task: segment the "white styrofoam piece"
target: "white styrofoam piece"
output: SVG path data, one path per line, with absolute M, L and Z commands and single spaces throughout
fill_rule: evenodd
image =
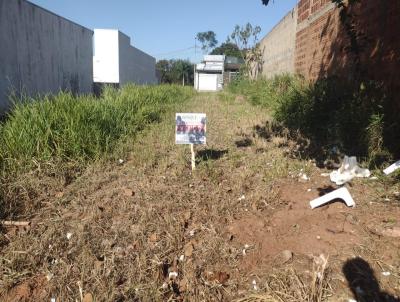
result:
M 388 175 L 392 173 L 398 169 L 400 169 L 400 160 L 398 161 L 387 168 L 383 171 L 386 175 Z
M 345 201 L 345 202 L 348 207 L 354 207 L 355 203 L 347 188 L 343 187 L 341 188 L 336 190 L 313 200 L 309 203 L 312 209 L 316 208 L 330 202 L 331 201 L 337 199 L 341 199 Z
M 351 157 L 345 156 L 342 163 L 341 167 L 336 171 L 334 171 L 330 174 L 330 178 L 333 183 L 334 181 L 337 185 L 341 185 L 347 182 L 352 180 L 355 177 L 370 177 L 371 173 L 368 169 L 359 168 L 356 157 Z

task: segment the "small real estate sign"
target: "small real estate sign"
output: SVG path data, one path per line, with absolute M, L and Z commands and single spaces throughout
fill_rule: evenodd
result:
M 202 113 L 176 113 L 176 128 L 175 135 L 176 141 L 175 139 L 176 144 L 206 144 L 206 114 Z

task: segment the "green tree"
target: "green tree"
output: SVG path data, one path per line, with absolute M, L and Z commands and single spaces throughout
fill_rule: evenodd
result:
M 236 25 L 230 37 L 230 38 L 238 48 L 241 52 L 242 58 L 245 62 L 245 73 L 251 78 L 257 77 L 262 67 L 262 50 L 260 49 L 260 45 L 258 41 L 258 36 L 261 31 L 261 26 L 254 26 L 248 23 L 243 26 Z
M 170 61 L 163 59 L 165 60 L 159 60 L 156 64 L 156 69 L 159 79 L 160 83 L 170 83 Z
M 206 31 L 208 32 L 201 32 L 197 33 L 196 38 L 202 45 L 202 50 L 206 53 L 208 53 L 210 49 L 214 48 L 218 43 L 215 32 L 211 31 Z
M 193 72 L 193 65 L 190 61 L 186 60 L 169 60 L 163 59 L 165 60 L 159 60 L 156 64 L 156 68 L 160 83 L 167 84 L 177 84 L 192 85 L 194 77 Z
M 229 42 L 224 42 L 219 46 L 215 48 L 211 51 L 210 55 L 222 55 L 231 56 L 235 57 L 242 58 L 243 56 L 240 50 L 236 44 Z

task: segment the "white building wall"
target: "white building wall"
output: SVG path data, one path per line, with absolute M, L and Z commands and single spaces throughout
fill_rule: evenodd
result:
M 119 74 L 119 31 L 110 29 L 95 29 L 93 39 L 93 81 L 99 83 L 119 83 L 120 79 Z
M 9 101 L 8 96 L 11 91 L 23 92 L 29 95 L 33 95 L 37 93 L 55 93 L 61 90 L 70 90 L 77 93 L 88 93 L 92 91 L 92 38 L 93 32 L 87 29 L 24 0 L 0 0 L 0 111 L 9 107 Z
M 130 45 L 130 37 L 117 30 L 109 29 L 94 29 L 94 39 L 93 78 L 95 83 L 116 83 L 122 85 L 127 83 L 146 84 L 153 84 L 157 83 L 156 72 L 155 66 L 156 62 L 155 58 Z

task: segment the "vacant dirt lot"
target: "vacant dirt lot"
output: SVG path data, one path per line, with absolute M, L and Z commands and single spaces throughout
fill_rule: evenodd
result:
M 41 189 L 32 196 L 32 203 L 39 205 L 30 215 L 20 219 L 31 221 L 27 227 L 7 226 L 0 231 L 0 301 L 6 301 L 81 301 L 289 301 L 399 301 L 400 289 L 400 183 L 378 175 L 377 179 L 357 179 L 347 186 L 358 206 L 350 208 L 339 201 L 314 210 L 309 209 L 309 201 L 337 187 L 321 174 L 330 171 L 318 168 L 310 158 L 302 158 L 295 150 L 296 144 L 283 135 L 275 135 L 269 126 L 267 112 L 249 104 L 242 98 L 221 97 L 217 95 L 200 95 L 179 111 L 208 113 L 208 142 L 206 147 L 197 147 L 197 170 L 192 173 L 190 166 L 190 147 L 174 145 L 174 115 L 144 132 L 137 140 L 131 151 L 122 162 L 95 164 L 72 183 L 44 179 L 38 180 Z M 304 173 L 310 180 L 301 178 Z

